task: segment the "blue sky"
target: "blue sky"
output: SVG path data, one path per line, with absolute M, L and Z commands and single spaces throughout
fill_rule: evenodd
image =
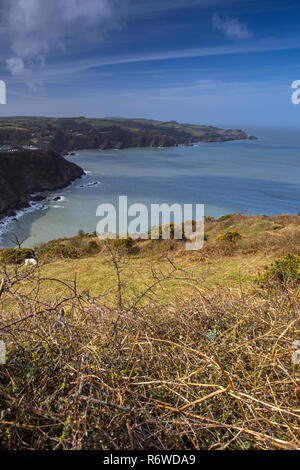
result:
M 291 103 L 291 83 L 300 78 L 300 39 L 299 24 L 300 2 L 293 0 L 280 1 L 228 0 L 64 0 L 0 0 L 0 79 L 5 80 L 7 87 L 7 105 L 0 105 L 0 115 L 88 116 L 93 117 L 115 116 L 152 118 L 228 126 L 237 125 L 272 125 L 298 127 L 300 120 L 300 107 Z

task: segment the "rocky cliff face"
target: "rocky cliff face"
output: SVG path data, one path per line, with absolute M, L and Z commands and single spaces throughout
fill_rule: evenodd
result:
M 189 141 L 189 134 L 183 135 L 172 135 L 170 132 L 170 135 L 164 133 L 151 130 L 147 131 L 142 130 L 138 132 L 133 132 L 127 129 L 122 129 L 118 127 L 113 127 L 101 132 L 93 130 L 87 132 L 83 132 L 78 135 L 75 133 L 70 134 L 60 129 L 55 133 L 55 137 L 51 143 L 52 147 L 58 152 L 67 151 L 71 151 L 75 149 L 102 149 L 102 150 L 115 148 L 117 149 L 143 147 L 175 146 L 175 145 Z
M 145 147 L 170 147 L 182 144 L 189 144 L 200 141 L 205 142 L 221 142 L 233 140 L 240 140 L 247 139 L 246 133 L 241 130 L 232 130 L 221 132 L 213 128 L 203 133 L 203 135 L 191 135 L 190 133 L 166 128 L 157 130 L 152 128 L 145 130 L 133 131 L 115 126 L 100 132 L 93 129 L 79 133 L 69 133 L 61 129 L 57 130 L 54 138 L 51 142 L 51 146 L 58 152 L 85 149 L 100 149 L 104 150 L 113 148 L 117 149 Z
M 58 152 L 65 152 L 82 149 L 116 149 L 140 147 L 167 147 L 179 145 L 189 145 L 194 142 L 222 142 L 232 140 L 248 139 L 247 133 L 239 129 L 222 129 L 205 125 L 181 124 L 175 121 L 163 122 L 144 119 L 109 118 L 100 119 L 78 118 L 36 118 L 24 117 L 0 118 L 0 148 L 4 149 L 9 147 L 15 149 L 31 146 L 43 149 L 53 149 Z
M 26 207 L 29 202 L 29 195 L 35 192 L 59 189 L 70 184 L 74 180 L 81 177 L 84 172 L 80 167 L 73 163 L 68 161 L 53 151 L 39 151 L 32 151 L 0 152 L 0 219 L 5 216 L 14 214 L 16 210 Z

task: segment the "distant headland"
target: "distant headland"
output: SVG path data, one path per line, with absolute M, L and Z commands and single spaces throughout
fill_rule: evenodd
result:
M 0 122 L 0 150 L 4 151 L 21 150 L 52 149 L 61 153 L 85 149 L 97 149 L 101 150 L 146 147 L 169 147 L 181 145 L 191 145 L 196 142 L 223 142 L 235 140 L 255 139 L 254 135 L 249 137 L 242 129 L 223 129 L 211 126 L 188 124 L 181 124 L 175 121 L 164 122 L 160 121 L 143 119 L 111 118 L 94 119 L 81 117 L 75 118 L 20 117 L 1 117 Z

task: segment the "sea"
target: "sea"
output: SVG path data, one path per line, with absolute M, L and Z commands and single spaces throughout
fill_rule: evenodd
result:
M 53 239 L 76 235 L 80 229 L 88 233 L 95 231 L 100 218 L 96 216 L 97 207 L 101 204 L 113 204 L 117 209 L 120 196 L 128 196 L 128 205 L 135 203 L 143 203 L 150 209 L 150 204 L 204 204 L 206 216 L 219 217 L 228 213 L 257 214 L 273 215 L 285 213 L 296 214 L 300 209 L 300 129 L 290 128 L 249 127 L 244 129 L 250 135 L 255 135 L 258 139 L 252 140 L 212 143 L 197 143 L 190 147 L 125 149 L 121 150 L 82 150 L 66 158 L 82 167 L 86 173 L 83 178 L 74 182 L 69 186 L 61 190 L 45 193 L 47 199 L 19 212 L 15 217 L 3 219 L 0 225 L 0 247 L 14 247 L 16 237 L 23 242 L 23 247 L 33 247 Z

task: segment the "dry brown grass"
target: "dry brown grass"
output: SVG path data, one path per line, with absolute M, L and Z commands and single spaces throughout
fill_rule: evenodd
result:
M 122 266 L 126 261 L 109 249 L 116 275 L 110 291 L 116 296 L 114 304 L 106 302 L 107 288 L 93 297 L 79 289 L 77 282 L 64 282 L 58 279 L 47 281 L 62 288 L 59 298 L 45 299 L 39 270 L 24 272 L 23 268 L 8 268 L 2 275 L 4 282 L 0 291 L 1 313 L 0 334 L 8 346 L 8 363 L 0 368 L 0 440 L 2 449 L 273 449 L 300 449 L 299 366 L 291 364 L 292 343 L 300 335 L 299 291 L 287 285 L 270 289 L 258 290 L 242 284 L 239 290 L 228 287 L 204 287 L 169 261 L 169 271 L 162 274 L 153 270 L 153 278 L 143 290 L 127 295 L 127 279 L 122 277 Z M 163 303 L 157 300 L 156 293 L 170 280 L 176 283 L 177 298 Z M 180 296 L 182 282 L 194 282 L 195 295 L 184 298 Z M 220 247 L 220 256 L 226 256 Z M 242 245 L 233 249 L 243 250 Z
M 143 256 L 165 257 L 167 253 L 177 256 L 182 256 L 192 259 L 197 259 L 203 261 L 211 259 L 214 261 L 223 257 L 242 256 L 255 254 L 280 256 L 285 253 L 290 251 L 296 254 L 300 253 L 300 216 L 286 215 L 285 214 L 272 217 L 268 216 L 246 216 L 238 214 L 234 214 L 226 220 L 220 222 L 207 220 L 205 223 L 205 232 L 208 238 L 202 250 L 194 252 L 187 252 L 185 249 L 185 243 L 173 240 L 153 240 L 138 242 L 137 245 L 140 251 Z M 242 239 L 231 243 L 223 243 L 217 242 L 217 237 L 229 230 L 235 230 L 242 234 Z

